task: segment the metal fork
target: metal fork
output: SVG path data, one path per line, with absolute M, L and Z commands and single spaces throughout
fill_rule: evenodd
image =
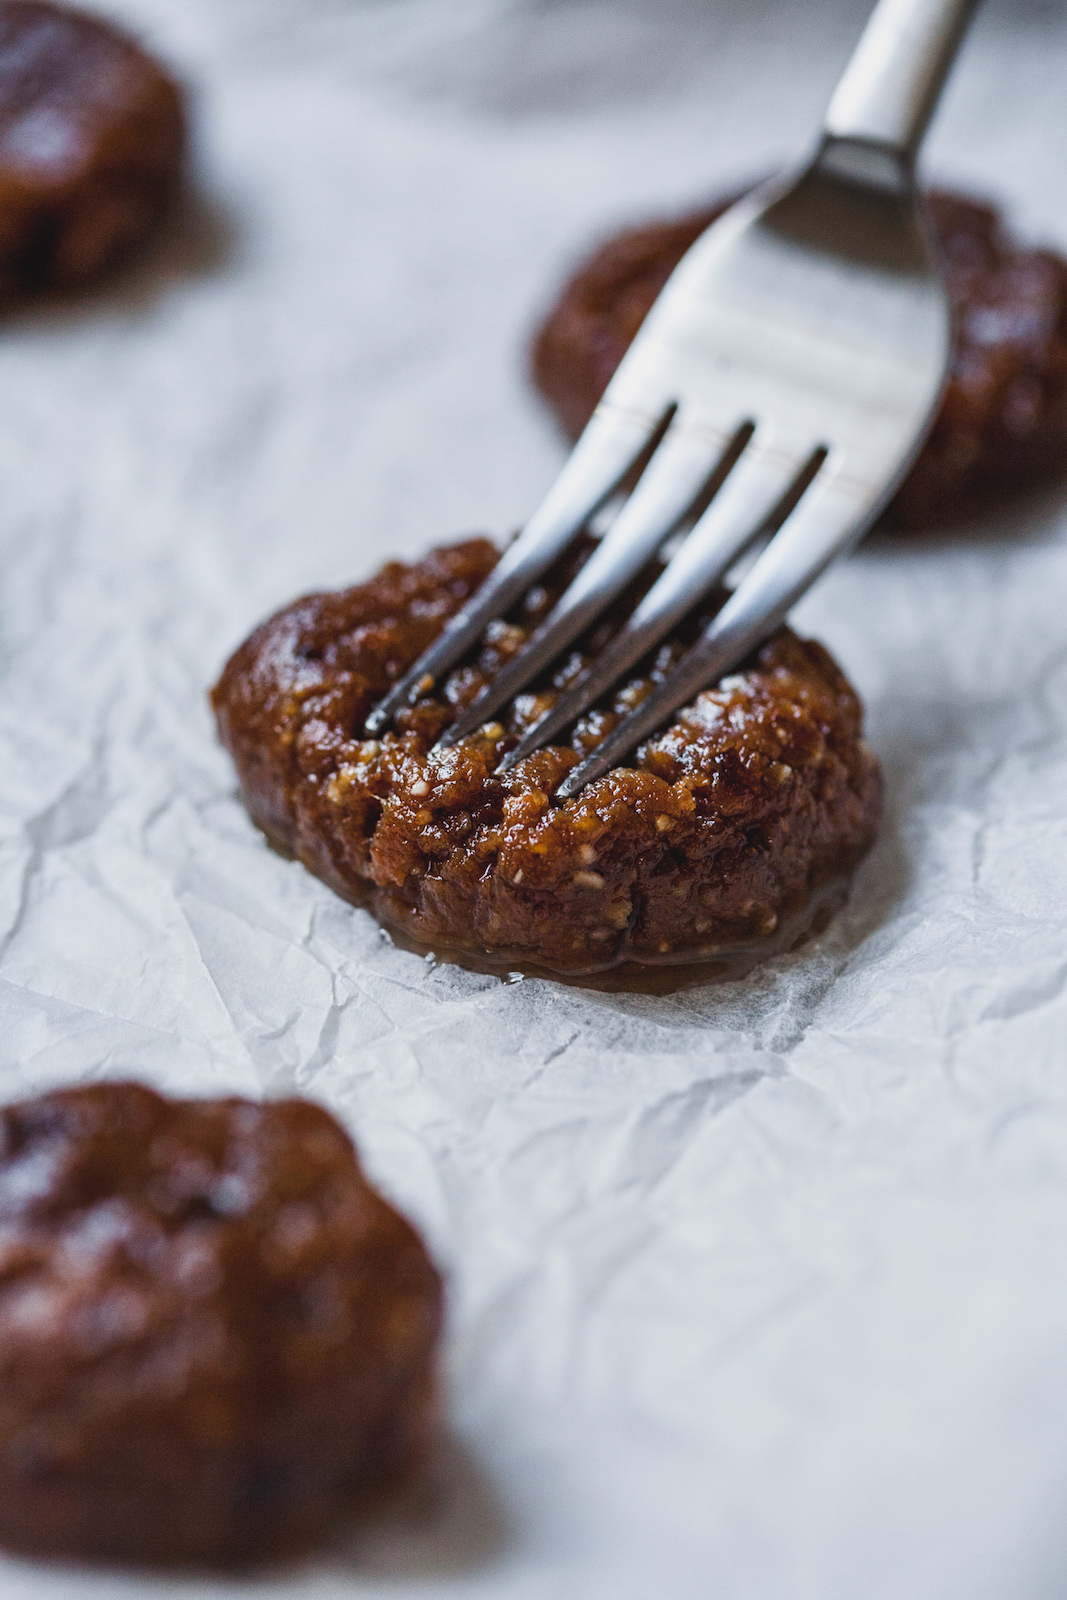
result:
M 773 631 L 828 564 L 860 538 L 882 510 L 922 443 L 946 377 L 950 335 L 949 307 L 913 178 L 917 150 L 976 0 L 880 0 L 831 100 L 817 151 L 800 169 L 741 200 L 701 236 L 673 273 L 604 394 L 600 405 L 544 501 L 486 581 L 365 721 L 368 734 L 380 733 L 400 709 L 428 692 L 530 588 L 594 516 L 630 489 L 594 552 L 529 639 L 439 739 L 449 747 L 481 726 L 573 644 L 687 521 L 718 477 L 722 482 L 658 578 L 605 650 L 501 762 L 502 772 L 544 745 L 608 691 L 715 587 L 760 535 L 774 534 L 716 615 L 670 673 L 563 779 L 555 798 L 566 799 L 613 767 L 691 698 L 734 666 Z

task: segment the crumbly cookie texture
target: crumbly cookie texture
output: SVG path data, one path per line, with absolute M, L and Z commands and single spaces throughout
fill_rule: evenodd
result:
M 927 443 L 885 515 L 887 525 L 916 530 L 961 519 L 983 508 L 990 499 L 1029 488 L 1062 469 L 1067 456 L 1067 261 L 1050 251 L 1023 248 L 1007 233 L 994 209 L 948 192 L 929 195 L 929 210 L 943 259 L 954 316 L 954 353 L 948 387 Z M 625 230 L 594 251 L 567 282 L 534 340 L 530 358 L 534 381 L 570 437 L 580 433 L 669 274 L 696 238 L 737 196 L 733 195 L 673 221 Z
M 567 974 L 604 970 L 626 959 L 654 963 L 701 958 L 769 935 L 822 885 L 849 873 L 874 838 L 880 807 L 880 769 L 861 737 L 861 710 L 855 694 L 825 650 L 782 629 L 736 672 L 700 697 L 633 759 L 558 807 L 551 798 L 562 776 L 675 659 L 680 642 L 665 646 L 640 677 L 578 723 L 570 744 L 538 751 L 501 779 L 494 772 L 500 759 L 582 664 L 576 652 L 550 680 L 517 699 L 508 716 L 447 752 L 430 753 L 439 730 L 517 648 L 569 574 L 564 570 L 529 596 L 521 615 L 493 627 L 478 659 L 454 672 L 438 697 L 422 699 L 380 740 L 362 738 L 363 717 L 490 571 L 499 553 L 488 541 L 474 540 L 433 551 L 416 565 L 389 564 L 365 584 L 296 601 L 258 628 L 230 659 L 212 695 L 220 736 L 233 757 L 250 814 L 278 848 L 295 855 L 340 893 L 371 908 L 383 923 L 430 947 L 523 961 Z
M 326 1111 L 305 1101 L 169 1100 L 136 1083 L 113 1083 L 46 1094 L 0 1110 L 0 1544 L 30 1554 L 170 1564 L 250 1563 L 300 1549 L 416 1463 L 434 1416 L 434 1357 L 441 1316 L 441 1283 L 416 1233 L 366 1182 L 348 1136 Z
M 186 146 L 182 93 L 162 67 L 126 35 L 102 19 L 43 0 L 0 0 L 0 306 L 39 292 L 70 290 L 90 281 L 131 254 L 155 228 L 179 188 Z

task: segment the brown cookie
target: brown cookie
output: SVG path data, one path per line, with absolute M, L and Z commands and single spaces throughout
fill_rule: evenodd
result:
M 371 907 L 382 922 L 427 946 L 567 973 L 603 971 L 627 960 L 654 964 L 703 959 L 770 937 L 806 906 L 815 892 L 850 871 L 874 837 L 880 806 L 880 771 L 861 737 L 861 709 L 854 693 L 824 649 L 781 629 L 736 672 L 705 694 L 621 767 L 557 808 L 550 798 L 563 775 L 674 658 L 680 642 L 664 646 L 638 679 L 580 721 L 569 746 L 544 749 L 497 778 L 496 765 L 582 662 L 576 653 L 554 678 L 516 699 L 508 718 L 443 753 L 429 753 L 453 706 L 465 706 L 520 644 L 568 575 L 559 570 L 510 622 L 495 624 L 477 661 L 454 672 L 437 698 L 420 700 L 382 740 L 361 739 L 363 717 L 490 571 L 499 553 L 484 540 L 434 550 L 416 565 L 389 564 L 367 584 L 299 600 L 262 625 L 233 655 L 212 695 L 220 733 L 235 761 L 248 810 L 278 848 L 294 854 L 342 895 Z
M 1029 488 L 1062 469 L 1067 458 L 1067 261 L 1050 251 L 1022 249 L 1005 229 L 993 208 L 952 194 L 935 192 L 929 196 L 930 213 L 941 250 L 954 313 L 955 344 L 949 384 L 927 444 L 886 513 L 888 524 L 918 530 L 974 514 L 992 499 Z M 737 195 L 673 221 L 625 230 L 594 251 L 569 280 L 534 340 L 531 357 L 533 380 L 571 438 L 580 433 L 662 286 L 685 251 Z
M 184 158 L 185 132 L 182 97 L 174 82 L 134 41 L 102 19 L 43 0 L 0 0 L 0 306 L 40 291 L 69 290 L 89 281 L 130 255 L 149 235 L 177 192 Z
M 367 1184 L 347 1135 L 323 1109 L 305 1101 L 169 1100 L 138 1084 L 121 1082 L 47 1094 L 0 1110 L 0 1543 L 27 1553 L 122 1561 L 211 1564 L 256 1561 L 302 1547 L 416 1461 L 434 1414 L 434 1349 L 441 1317 L 441 1283 L 413 1229 Z

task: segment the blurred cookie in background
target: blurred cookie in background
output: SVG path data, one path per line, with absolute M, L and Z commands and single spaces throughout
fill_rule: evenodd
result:
M 122 31 L 101 18 L 43 0 L 0 0 L 0 309 L 39 293 L 77 289 L 129 259 L 152 235 L 179 192 L 187 144 L 185 109 L 181 90 L 164 68 Z
M 305 1101 L 173 1100 L 130 1081 L 43 1094 L 0 1110 L 0 1544 L 28 1554 L 140 1563 L 213 1565 L 256 1562 L 299 1550 L 409 1475 L 420 1461 L 436 1420 L 436 1351 L 442 1311 L 442 1284 L 415 1230 L 367 1183 L 348 1135 L 324 1109 Z
M 885 513 L 884 523 L 897 529 L 920 530 L 954 522 L 981 511 L 992 501 L 1034 488 L 1063 470 L 1067 461 L 1067 260 L 1048 250 L 1023 248 L 1005 228 L 995 208 L 955 194 L 935 191 L 929 197 L 930 215 L 944 263 L 954 315 L 954 354 L 947 388 L 926 445 Z M 568 280 L 534 340 L 531 353 L 532 378 L 569 437 L 577 438 L 666 280 L 690 245 L 737 197 L 735 193 L 675 220 L 624 230 L 597 248 Z

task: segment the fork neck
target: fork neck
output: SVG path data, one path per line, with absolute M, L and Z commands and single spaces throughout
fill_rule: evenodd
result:
M 832 97 L 825 120 L 823 141 L 816 164 L 853 180 L 896 189 L 911 187 L 916 155 L 978 0 L 879 0 Z

